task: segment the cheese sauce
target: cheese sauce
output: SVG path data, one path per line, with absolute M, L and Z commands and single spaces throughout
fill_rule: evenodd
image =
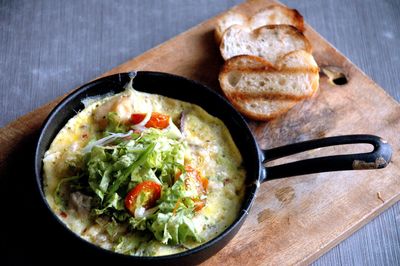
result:
M 196 105 L 158 95 L 144 93 L 129 89 L 121 93 L 96 100 L 91 100 L 87 107 L 71 119 L 67 123 L 54 139 L 43 159 L 45 192 L 47 201 L 56 214 L 73 232 L 92 243 L 101 247 L 119 252 L 125 253 L 115 248 L 115 241 L 107 234 L 105 225 L 98 221 L 94 222 L 90 214 L 90 197 L 81 193 L 70 193 L 70 204 L 62 209 L 56 202 L 55 193 L 60 180 L 71 175 L 70 171 L 71 167 L 82 164 L 82 149 L 93 139 L 97 139 L 104 125 L 107 113 L 116 112 L 121 118 L 128 119 L 132 113 L 156 112 L 169 115 L 176 125 L 180 124 L 183 138 L 186 143 L 185 162 L 191 165 L 199 171 L 203 177 L 208 178 L 207 204 L 194 216 L 193 221 L 202 239 L 202 242 L 191 242 L 184 245 L 166 245 L 151 239 L 152 256 L 157 256 L 177 253 L 192 248 L 212 239 L 224 231 L 237 218 L 244 195 L 244 189 L 245 171 L 242 166 L 242 158 L 227 128 L 221 120 L 210 115 L 200 107 Z M 143 236 L 143 232 L 132 231 L 128 236 L 147 243 L 149 239 Z M 121 225 L 121 232 L 125 232 L 127 226 Z M 137 251 L 134 255 L 141 255 Z M 142 255 L 149 255 L 145 251 Z

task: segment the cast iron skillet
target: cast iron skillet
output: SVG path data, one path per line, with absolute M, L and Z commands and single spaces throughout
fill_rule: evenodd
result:
M 245 198 L 238 217 L 231 226 L 216 238 L 196 248 L 178 254 L 158 257 L 141 257 L 122 255 L 100 248 L 86 241 L 72 233 L 54 214 L 46 201 L 43 189 L 42 166 L 42 159 L 45 152 L 49 147 L 53 139 L 71 117 L 84 108 L 81 100 L 87 97 L 105 94 L 111 91 L 117 93 L 123 90 L 123 86 L 128 82 L 130 73 L 123 73 L 110 76 L 88 83 L 66 97 L 50 114 L 44 124 L 40 133 L 35 152 L 34 166 L 37 183 L 42 200 L 59 224 L 72 234 L 76 239 L 95 253 L 116 261 L 141 263 L 162 264 L 192 264 L 201 262 L 219 251 L 237 232 L 244 221 L 255 198 L 255 194 L 260 183 L 273 179 L 306 174 L 331 171 L 367 169 L 376 169 L 385 167 L 390 161 L 392 152 L 390 145 L 378 137 L 370 135 L 352 135 L 333 137 L 303 142 L 266 150 L 261 150 L 242 116 L 222 97 L 210 89 L 199 83 L 174 75 L 156 72 L 138 72 L 132 84 L 136 90 L 163 95 L 196 104 L 204 108 L 208 113 L 221 119 L 228 128 L 244 159 L 244 165 L 247 172 Z M 357 143 L 365 143 L 373 145 L 374 149 L 372 152 L 360 154 L 340 155 L 309 159 L 271 167 L 264 167 L 266 162 L 297 153 L 321 147 Z

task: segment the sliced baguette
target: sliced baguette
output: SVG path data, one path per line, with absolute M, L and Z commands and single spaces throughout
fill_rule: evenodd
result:
M 296 50 L 304 50 L 311 53 L 311 46 L 309 42 L 302 33 L 293 26 L 285 25 L 270 25 L 261 27 L 251 31 L 248 27 L 237 25 L 233 25 L 225 31 L 220 46 L 220 50 L 222 57 L 226 60 L 238 55 L 252 55 L 261 57 L 274 64 L 276 63 L 277 59 L 283 55 Z
M 246 99 L 239 102 L 233 102 L 233 104 L 238 111 L 243 114 L 247 117 L 254 120 L 261 121 L 268 121 L 276 118 L 284 114 L 296 105 L 300 101 L 294 100 L 281 100 L 275 99 L 277 100 L 255 99 Z
M 296 50 L 281 57 L 274 66 L 264 59 L 254 56 L 249 56 L 245 55 L 237 56 L 226 61 L 220 73 L 219 77 L 221 86 L 225 94 L 231 95 L 236 94 L 246 95 L 250 97 L 258 97 L 272 99 L 274 98 L 300 100 L 309 97 L 314 94 L 318 87 L 319 75 L 319 69 L 312 55 L 302 50 Z
M 277 4 L 273 4 L 258 12 L 253 16 L 249 18 L 242 14 L 231 11 L 222 16 L 217 22 L 215 33 L 215 37 L 217 44 L 220 44 L 223 34 L 230 26 L 237 25 L 241 25 L 249 27 L 252 30 L 262 26 L 269 25 L 273 25 L 284 24 L 291 25 L 295 27 L 299 30 L 303 32 L 304 30 L 304 21 L 302 17 L 297 10 L 288 8 Z
M 298 102 L 313 95 L 317 91 L 319 83 L 319 69 L 312 55 L 302 50 L 295 50 L 279 58 L 275 66 L 264 59 L 255 56 L 243 55 L 234 57 L 226 61 L 219 75 L 219 82 L 224 93 L 229 100 L 241 113 L 250 118 L 257 120 L 270 120 L 286 112 Z
M 248 25 L 251 29 L 255 29 L 267 25 L 278 25 L 282 24 L 291 25 L 295 27 L 302 32 L 304 31 L 304 20 L 301 14 L 297 10 L 288 8 L 277 4 L 273 4 L 258 12 L 249 20 Z
M 225 63 L 222 69 L 222 71 L 225 69 L 246 70 L 250 69 L 259 70 L 268 70 L 268 69 L 272 71 L 276 70 L 276 67 L 268 61 L 260 57 L 251 55 L 238 55 L 240 56 L 236 56 L 230 60 L 225 61 Z
M 248 22 L 248 18 L 244 15 L 242 14 L 229 11 L 219 19 L 218 19 L 216 27 L 214 33 L 217 44 L 220 44 L 223 34 L 225 30 L 234 25 L 246 25 Z

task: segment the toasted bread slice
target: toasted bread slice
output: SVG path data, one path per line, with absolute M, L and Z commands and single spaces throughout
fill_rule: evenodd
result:
M 237 56 L 226 61 L 220 73 L 219 77 L 222 89 L 227 94 L 242 94 L 251 97 L 290 99 L 296 99 L 300 100 L 308 97 L 315 93 L 318 87 L 319 74 L 318 76 L 319 69 L 312 55 L 302 50 L 296 50 L 281 57 L 274 66 L 264 59 L 254 56 Z
M 319 68 L 314 58 L 311 53 L 308 52 L 303 50 L 295 50 L 284 55 L 279 58 L 276 63 L 276 68 L 280 70 L 299 71 L 305 70 L 310 71 L 314 73 L 319 73 Z
M 298 102 L 313 95 L 317 91 L 319 83 L 319 69 L 312 55 L 303 50 L 295 50 L 279 58 L 274 66 L 264 59 L 254 56 L 243 55 L 234 57 L 226 61 L 219 75 L 219 79 L 222 90 L 231 103 L 241 112 L 248 117 L 257 120 L 269 120 L 278 116 L 286 112 Z
M 246 27 L 238 25 L 233 25 L 225 31 L 220 46 L 221 55 L 226 60 L 238 55 L 252 55 L 262 57 L 274 65 L 279 57 L 292 51 L 299 50 L 304 50 L 311 53 L 311 46 L 309 42 L 302 33 L 293 26 L 285 25 L 269 25 L 258 28 L 253 31 L 250 30 Z
M 268 121 L 276 118 L 284 114 L 296 105 L 300 101 L 296 100 L 281 100 L 277 99 L 273 100 L 263 99 L 246 99 L 239 102 L 237 101 L 232 102 L 236 109 L 247 117 L 254 120 L 261 121 Z
M 247 55 L 241 55 L 233 57 L 236 58 L 231 60 L 227 60 L 224 65 L 223 69 L 248 70 L 248 69 L 261 70 L 272 70 L 270 71 L 276 70 L 276 67 L 268 61 L 262 58 L 257 56 Z
M 304 31 L 304 20 L 301 14 L 297 10 L 288 8 L 277 4 L 273 4 L 258 12 L 249 20 L 248 25 L 251 29 L 255 29 L 267 25 L 277 25 L 284 24 L 291 25 L 295 27 L 302 32 Z
M 269 25 L 275 25 L 284 24 L 291 25 L 295 27 L 302 32 L 304 31 L 304 20 L 300 13 L 297 10 L 288 8 L 277 4 L 273 4 L 258 12 L 250 18 L 249 18 L 242 14 L 231 11 L 228 12 L 219 19 L 218 18 L 217 24 L 215 30 L 215 37 L 217 44 L 220 44 L 223 34 L 228 28 L 234 25 L 241 25 L 246 26 L 253 30 L 262 26 Z
M 230 11 L 224 15 L 220 18 L 218 19 L 214 34 L 215 34 L 215 39 L 218 45 L 219 44 L 220 44 L 223 34 L 225 30 L 234 25 L 245 25 L 248 23 L 248 19 L 245 15 L 241 14 Z

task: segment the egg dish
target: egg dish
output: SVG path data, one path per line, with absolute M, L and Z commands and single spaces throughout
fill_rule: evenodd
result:
M 47 202 L 61 221 L 76 234 L 97 246 L 120 253 L 137 256 L 160 256 L 178 253 L 193 248 L 214 238 L 223 232 L 238 216 L 244 195 L 245 170 L 242 165 L 242 157 L 227 128 L 221 120 L 209 114 L 199 106 L 163 96 L 136 91 L 132 87 L 132 79 L 121 93 L 105 95 L 84 100 L 85 108 L 68 121 L 55 138 L 43 158 L 44 189 Z

